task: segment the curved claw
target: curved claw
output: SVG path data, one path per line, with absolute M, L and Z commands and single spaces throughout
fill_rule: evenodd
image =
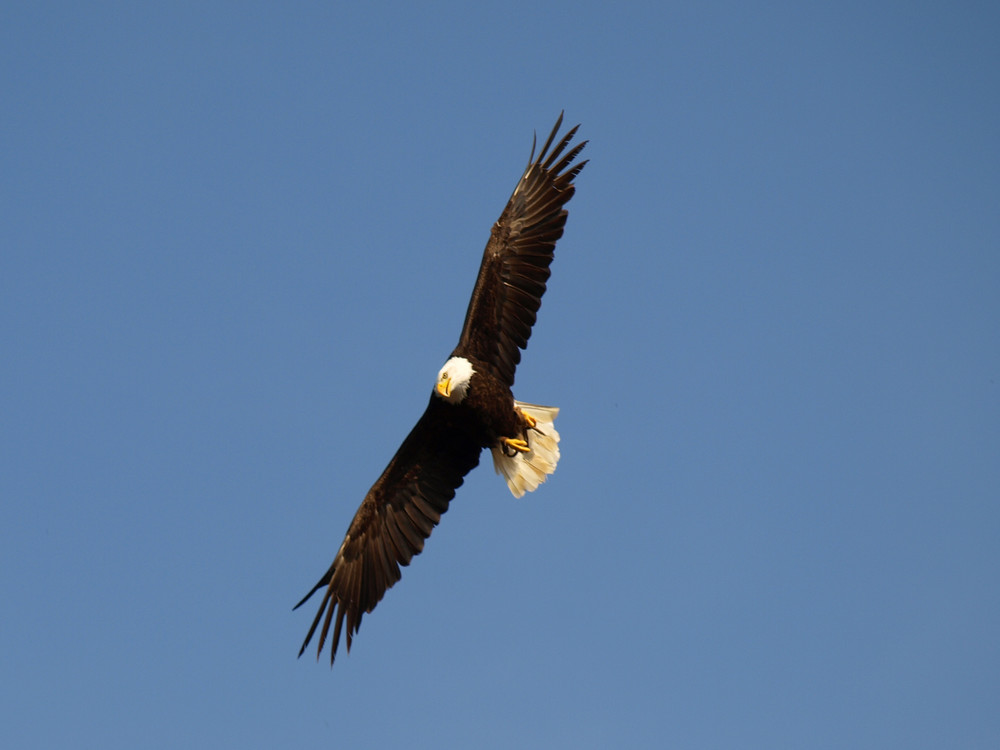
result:
M 522 410 L 518 409 L 517 411 L 522 420 L 528 429 L 532 429 L 536 427 L 537 421 L 534 417 L 527 413 Z
M 500 442 L 507 450 L 508 448 L 511 452 L 506 455 L 513 456 L 518 452 L 527 453 L 531 450 L 526 441 L 524 440 L 513 438 L 502 438 Z

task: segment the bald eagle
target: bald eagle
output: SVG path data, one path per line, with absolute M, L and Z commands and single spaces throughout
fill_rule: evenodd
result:
M 345 619 L 347 651 L 365 613 L 369 613 L 401 576 L 400 569 L 419 553 L 467 474 L 478 464 L 481 451 L 489 447 L 497 474 L 502 474 L 515 498 L 535 489 L 555 470 L 559 457 L 559 436 L 553 423 L 559 409 L 516 401 L 511 392 L 522 349 L 526 347 L 550 273 L 556 241 L 562 236 L 567 216 L 565 205 L 574 195 L 574 179 L 587 162 L 572 165 L 587 141 L 568 147 L 579 126 L 575 126 L 556 142 L 562 119 L 562 113 L 536 159 L 534 142 L 528 164 L 503 212 L 491 230 L 458 344 L 439 372 L 427 408 L 360 505 L 328 570 L 295 609 L 322 588 L 324 596 L 298 655 L 302 655 L 322 620 L 316 657 L 320 656 L 332 622 L 331 666 L 334 661 Z

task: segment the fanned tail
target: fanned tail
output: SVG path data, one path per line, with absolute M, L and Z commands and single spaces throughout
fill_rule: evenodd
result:
M 531 450 L 526 453 L 517 452 L 514 456 L 507 456 L 499 446 L 493 446 L 491 450 L 496 473 L 503 476 L 510 490 L 515 497 L 520 498 L 527 492 L 533 491 L 555 471 L 560 456 L 559 445 L 559 435 L 554 426 L 554 421 L 559 412 L 559 408 L 542 406 L 515 401 L 515 407 L 536 420 L 536 427 L 526 430 L 525 437 Z

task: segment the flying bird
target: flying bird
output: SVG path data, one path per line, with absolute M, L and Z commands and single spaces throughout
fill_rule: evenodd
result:
M 298 655 L 302 655 L 321 623 L 317 652 L 319 658 L 333 623 L 330 663 L 332 667 L 346 618 L 346 641 L 348 653 L 364 614 L 370 613 L 401 576 L 400 567 L 410 563 L 440 520 L 467 473 L 477 466 L 482 449 L 489 447 L 497 473 L 502 475 L 515 498 L 537 488 L 555 470 L 559 457 L 559 436 L 553 424 L 559 409 L 516 401 L 512 393 L 516 369 L 529 338 L 550 273 L 556 241 L 562 236 L 568 213 L 564 206 L 574 196 L 574 180 L 587 162 L 573 163 L 587 142 L 569 146 L 579 124 L 556 141 L 563 118 L 561 114 L 536 159 L 534 141 L 526 168 L 489 236 L 458 344 L 439 372 L 427 408 L 360 505 L 328 570 L 295 608 L 302 606 L 316 591 L 324 591 L 319 608 Z

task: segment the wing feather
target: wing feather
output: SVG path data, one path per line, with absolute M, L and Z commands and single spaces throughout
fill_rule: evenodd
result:
M 567 216 L 565 205 L 574 195 L 573 180 L 587 162 L 572 165 L 587 141 L 568 147 L 579 126 L 572 128 L 556 142 L 556 137 L 562 123 L 561 114 L 536 159 L 534 142 L 528 165 L 500 217 L 493 227 L 484 254 L 455 355 L 469 354 L 486 363 L 494 375 L 512 387 L 521 352 L 527 345 L 546 286 L 557 240 L 562 236 Z
M 363 501 L 331 566 L 315 586 L 295 607 L 301 606 L 318 590 L 325 589 L 319 608 L 300 650 L 301 657 L 319 627 L 317 657 L 321 654 L 332 624 L 330 661 L 332 665 L 346 622 L 346 643 L 348 652 L 364 614 L 372 611 L 385 594 L 401 577 L 400 566 L 406 566 L 420 552 L 468 472 L 477 465 L 481 448 L 453 419 L 453 407 L 432 396 L 427 409 Z

